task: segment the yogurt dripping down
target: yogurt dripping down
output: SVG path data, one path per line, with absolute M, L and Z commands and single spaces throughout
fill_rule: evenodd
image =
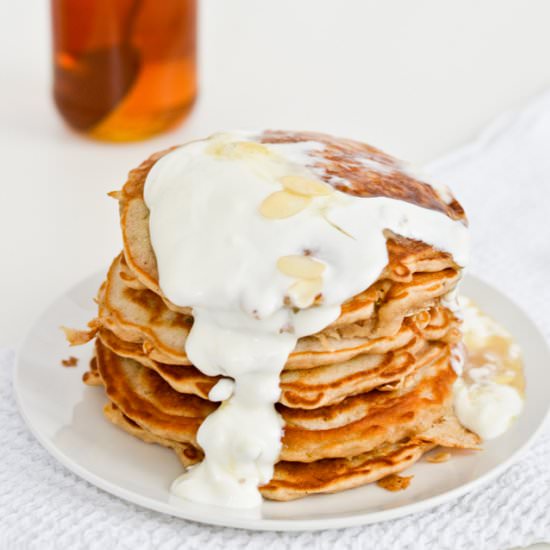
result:
M 157 259 L 160 287 L 169 300 L 178 305 L 193 307 L 194 323 L 184 346 L 192 363 L 205 374 L 226 376 L 211 390 L 209 398 L 223 402 L 202 424 L 196 437 L 205 454 L 204 460 L 178 478 L 172 485 L 173 493 L 188 500 L 237 508 L 257 507 L 262 502 L 258 487 L 269 482 L 280 451 L 284 425 L 274 406 L 280 395 L 279 376 L 298 338 L 320 331 L 339 317 L 341 304 L 375 282 L 388 261 L 384 230 L 423 241 L 452 254 L 459 266 L 466 263 L 469 250 L 468 229 L 459 221 L 454 221 L 442 213 L 399 200 L 382 197 L 363 198 L 345 194 L 320 181 L 319 173 L 307 165 L 313 162 L 308 152 L 323 150 L 323 144 L 316 142 L 260 144 L 254 134 L 224 133 L 180 147 L 159 160 L 147 176 L 143 195 L 150 212 L 150 237 Z

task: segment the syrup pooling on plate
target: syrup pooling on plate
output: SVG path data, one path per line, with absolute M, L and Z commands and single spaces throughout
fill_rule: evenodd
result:
M 379 276 L 388 261 L 384 229 L 425 242 L 452 254 L 458 265 L 465 265 L 468 254 L 468 231 L 464 224 L 434 210 L 386 197 L 359 198 L 337 190 L 320 179 L 318 157 L 315 170 L 309 152 L 323 150 L 323 144 L 314 141 L 262 144 L 253 134 L 222 134 L 178 148 L 159 160 L 148 175 L 143 196 L 149 209 L 151 242 L 157 259 L 160 288 L 172 303 L 193 308 L 194 323 L 186 342 L 186 352 L 194 365 L 207 375 L 223 375 L 234 380 L 212 390 L 211 397 L 225 400 L 202 424 L 198 433 L 198 442 L 206 454 L 203 462 L 176 480 L 171 488 L 175 494 L 191 500 L 234 507 L 256 507 L 262 501 L 257 487 L 270 481 L 280 451 L 283 422 L 273 406 L 279 398 L 279 375 L 298 338 L 318 332 L 338 318 L 341 304 L 370 286 Z
M 497 437 L 506 431 L 515 417 L 519 415 L 522 409 L 525 383 L 520 349 L 511 336 L 505 329 L 484 313 L 469 299 L 461 297 L 459 301 L 463 317 L 463 324 L 462 328 L 465 348 L 463 375 L 455 381 L 454 400 L 455 411 L 461 423 L 485 439 Z

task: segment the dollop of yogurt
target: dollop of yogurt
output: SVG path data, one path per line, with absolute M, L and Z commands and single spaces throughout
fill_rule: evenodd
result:
M 461 423 L 484 439 L 491 439 L 499 436 L 507 430 L 513 421 L 522 412 L 524 382 L 520 349 L 508 331 L 493 319 L 483 312 L 468 298 L 462 296 L 458 299 L 463 320 L 462 328 L 464 343 L 462 349 L 463 359 L 461 376 L 456 380 L 453 390 L 455 412 Z
M 205 374 L 225 377 L 211 390 L 210 399 L 222 402 L 218 409 L 208 416 L 199 429 L 197 440 L 205 454 L 204 460 L 177 479 L 171 487 L 174 494 L 194 501 L 240 508 L 256 507 L 262 502 L 258 487 L 272 479 L 274 465 L 280 455 L 284 423 L 274 406 L 280 395 L 279 376 L 298 338 L 320 331 L 339 317 L 342 303 L 370 286 L 379 276 L 388 260 L 384 230 L 423 241 L 452 254 L 458 264 L 465 265 L 470 245 L 466 225 L 439 212 L 402 201 L 383 197 L 363 198 L 340 192 L 323 181 L 308 152 L 325 148 L 320 142 L 262 144 L 254 133 L 226 133 L 182 146 L 161 158 L 147 176 L 143 195 L 150 212 L 150 236 L 157 261 L 161 291 L 175 304 L 192 307 L 194 322 L 186 343 L 186 352 L 193 364 Z
M 492 439 L 504 433 L 509 427 L 512 420 L 520 414 L 524 404 L 517 390 L 509 386 L 489 381 L 467 385 L 463 378 L 458 378 L 453 389 L 455 411 L 461 423 L 484 439 Z

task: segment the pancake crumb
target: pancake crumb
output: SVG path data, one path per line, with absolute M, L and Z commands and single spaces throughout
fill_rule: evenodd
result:
M 122 196 L 122 192 L 118 190 L 117 190 L 106 193 L 108 196 L 116 200 L 121 200 Z
M 426 461 L 430 463 L 442 463 L 447 461 L 451 458 L 451 454 L 448 452 L 439 452 L 437 453 L 426 457 Z
M 68 342 L 70 346 L 75 346 L 84 344 L 88 342 L 93 339 L 99 327 L 92 326 L 93 321 L 89 323 L 90 329 L 89 331 L 83 330 L 78 330 L 67 327 L 62 326 L 61 329 L 65 333 L 65 337 Z
M 386 490 L 394 492 L 403 490 L 407 489 L 411 481 L 414 476 L 400 476 L 396 474 L 391 474 L 377 481 L 377 485 Z
M 76 367 L 78 364 L 78 358 L 73 356 L 71 356 L 67 359 L 63 359 L 61 362 L 62 366 L 67 367 Z

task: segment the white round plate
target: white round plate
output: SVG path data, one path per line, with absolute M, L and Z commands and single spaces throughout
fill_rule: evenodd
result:
M 96 314 L 93 300 L 102 277 L 98 275 L 89 278 L 55 301 L 36 322 L 21 347 L 15 373 L 15 391 L 21 412 L 30 429 L 45 448 L 69 469 L 91 483 L 117 496 L 147 508 L 191 520 L 217 525 L 264 530 L 311 530 L 343 527 L 386 520 L 427 509 L 463 494 L 489 481 L 511 464 L 526 447 L 542 425 L 548 409 L 547 389 L 550 385 L 550 352 L 543 338 L 528 317 L 506 297 L 479 279 L 466 277 L 462 291 L 511 331 L 523 349 L 527 387 L 525 408 L 520 418 L 506 434 L 485 444 L 482 452 L 456 451 L 452 460 L 437 465 L 421 461 L 407 471 L 415 477 L 407 490 L 395 493 L 387 492 L 374 484 L 332 495 L 313 496 L 287 503 L 265 502 L 260 510 L 254 512 L 233 510 L 197 504 L 177 499 L 169 494 L 170 483 L 183 471 L 174 453 L 158 446 L 145 444 L 110 424 L 102 415 L 102 406 L 107 401 L 101 388 L 87 387 L 81 381 L 91 354 L 90 346 L 68 349 L 59 325 L 81 328 Z M 71 354 L 80 358 L 77 368 L 63 368 L 60 361 Z

